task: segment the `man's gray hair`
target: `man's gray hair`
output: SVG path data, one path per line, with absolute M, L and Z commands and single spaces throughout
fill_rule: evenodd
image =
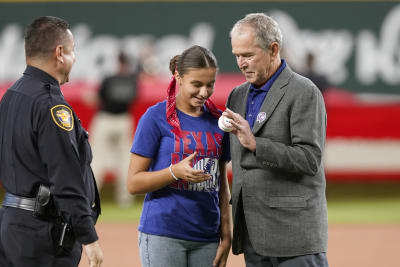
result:
M 247 14 L 244 18 L 236 22 L 232 29 L 230 33 L 231 39 L 233 33 L 238 30 L 240 33 L 240 28 L 243 26 L 248 26 L 252 27 L 255 31 L 255 41 L 261 49 L 268 50 L 272 42 L 277 42 L 280 49 L 282 46 L 282 34 L 278 24 L 273 18 L 263 13 L 250 13 L 252 14 Z

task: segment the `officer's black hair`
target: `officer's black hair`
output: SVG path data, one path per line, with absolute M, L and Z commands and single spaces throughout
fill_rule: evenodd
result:
M 57 45 L 62 44 L 66 36 L 67 32 L 69 28 L 69 23 L 63 19 L 57 17 L 49 16 L 44 16 L 34 19 L 32 22 L 27 28 L 25 34 L 25 52 L 27 57 L 46 56 L 50 53 L 55 49 Z

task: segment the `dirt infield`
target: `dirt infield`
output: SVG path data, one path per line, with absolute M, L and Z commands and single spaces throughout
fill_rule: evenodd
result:
M 400 266 L 398 256 L 400 244 L 400 225 L 330 225 L 329 230 L 329 247 L 328 256 L 330 267 L 396 267 Z M 105 256 L 103 267 L 139 267 L 140 263 L 138 254 L 137 237 L 137 225 L 131 224 L 103 223 L 99 223 L 97 228 L 100 238 L 100 243 L 103 249 Z M 240 267 L 244 266 L 243 256 L 238 256 L 230 255 L 227 267 Z M 87 257 L 84 254 L 79 267 L 88 267 Z

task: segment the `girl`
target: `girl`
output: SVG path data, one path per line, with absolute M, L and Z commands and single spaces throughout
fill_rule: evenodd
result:
M 218 119 L 220 113 L 209 99 L 213 92 L 217 69 L 216 59 L 210 51 L 200 46 L 193 46 L 171 59 L 170 68 L 173 76 L 167 92 L 168 96 L 167 100 L 150 107 L 139 121 L 133 144 L 127 184 L 129 192 L 133 194 L 147 193 L 144 202 L 139 228 L 139 245 L 141 261 L 144 267 L 162 267 L 225 266 L 231 245 L 231 213 L 229 205 L 230 194 L 226 174 L 226 162 L 230 160 L 228 137 L 218 127 Z M 179 84 L 179 94 L 175 96 L 175 83 Z

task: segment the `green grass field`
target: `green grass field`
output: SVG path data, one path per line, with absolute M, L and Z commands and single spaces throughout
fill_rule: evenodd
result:
M 400 183 L 371 183 L 367 184 L 348 183 L 344 184 L 327 184 L 328 215 L 329 223 L 340 224 L 400 224 Z M 142 207 L 143 196 L 137 196 L 133 206 L 123 210 L 113 203 L 112 198 L 112 185 L 107 185 L 102 192 L 102 214 L 100 217 L 100 222 L 117 222 L 138 223 Z

